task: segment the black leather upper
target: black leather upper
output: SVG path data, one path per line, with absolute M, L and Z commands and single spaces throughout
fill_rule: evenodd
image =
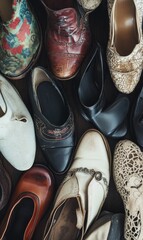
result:
M 137 100 L 133 109 L 132 115 L 131 118 L 131 129 L 133 130 L 137 144 L 141 147 L 143 148 L 143 88 L 142 88 L 137 98 Z
M 121 93 L 109 107 L 106 103 L 105 91 L 106 91 L 105 85 L 104 68 L 102 53 L 101 49 L 99 44 L 97 44 L 89 55 L 82 67 L 77 77 L 76 96 L 78 107 L 83 117 L 93 123 L 101 132 L 107 136 L 118 137 L 122 137 L 126 134 L 127 130 L 127 126 L 125 127 L 125 121 L 129 108 L 129 101 L 128 97 Z
M 38 95 L 34 96 L 34 93 L 32 85 L 32 78 L 31 80 L 29 89 L 31 102 L 34 114 L 34 120 L 37 138 L 45 156 L 48 163 L 48 165 L 56 174 L 64 173 L 70 165 L 72 160 L 71 155 L 75 144 L 74 117 L 68 104 L 64 94 L 62 90 L 58 85 L 55 80 L 51 78 L 49 73 L 45 69 L 38 67 L 44 71 L 45 71 L 48 76 L 48 81 L 56 91 L 55 91 L 58 95 L 62 97 L 62 101 L 64 101 L 65 111 L 67 115 L 67 118 L 65 122 L 61 125 L 56 125 L 49 121 L 42 113 L 37 103 L 38 101 Z M 58 108 L 57 104 L 54 108 Z M 46 106 L 46 99 L 44 103 Z M 54 102 L 52 106 L 53 108 L 54 106 Z M 54 123 L 54 118 L 53 121 Z

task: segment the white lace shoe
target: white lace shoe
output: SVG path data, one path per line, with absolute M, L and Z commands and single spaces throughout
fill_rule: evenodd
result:
M 125 225 L 124 236 L 126 240 L 142 240 L 143 238 L 143 154 L 140 149 L 136 144 L 129 140 L 121 140 L 116 146 L 114 154 L 113 171 L 115 183 L 118 191 L 122 198 L 124 204 L 125 212 Z
M 143 38 L 142 29 L 143 7 L 143 0 L 108 0 L 108 9 L 110 26 L 109 39 L 107 49 L 107 61 L 112 79 L 117 89 L 121 92 L 128 94 L 132 92 L 135 88 L 139 82 L 142 71 L 143 63 Z
M 110 149 L 107 141 L 101 133 L 93 129 L 94 130 L 88 130 L 82 137 L 77 147 L 73 163 L 67 175 L 58 190 L 53 209 L 47 223 L 45 230 L 43 239 L 45 240 L 60 239 L 65 240 L 69 239 L 71 240 L 82 239 L 91 224 L 97 217 L 100 212 L 106 197 L 108 190 L 109 181 L 110 173 L 109 167 L 110 155 Z
M 84 10 L 87 12 L 90 11 L 88 12 L 93 11 L 100 5 L 100 4 L 102 0 L 77 0 Z
M 36 149 L 35 134 L 33 122 L 31 117 L 19 94 L 15 89 L 4 77 L 0 75 L 0 150 L 3 155 L 10 164 L 14 167 L 19 170 L 27 170 L 32 166 L 34 162 Z

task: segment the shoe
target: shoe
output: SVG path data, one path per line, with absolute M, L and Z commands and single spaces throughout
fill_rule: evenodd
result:
M 48 23 L 47 27 L 45 43 L 48 59 L 47 61 L 52 72 L 58 79 L 64 80 L 68 80 L 72 78 L 76 75 L 85 56 L 88 52 L 91 40 L 91 36 L 88 24 L 88 17 L 85 17 L 85 13 L 83 13 L 82 9 L 78 10 L 79 6 L 74 5 L 74 1 L 72 0 L 65 1 L 61 0 L 60 1 L 52 0 L 49 1 L 45 0 L 41 0 L 47 12 L 48 16 Z
M 90 129 L 82 136 L 78 144 L 73 163 L 65 178 L 58 189 L 52 211 L 48 220 L 44 231 L 43 240 L 60 239 L 66 240 L 69 239 L 71 240 L 82 239 L 92 222 L 94 222 L 98 215 L 106 198 L 108 190 L 110 174 L 110 149 L 107 141 L 101 133 L 93 129 Z
M 110 24 L 110 28 L 109 39 L 107 49 L 107 61 L 111 75 L 113 81 L 116 87 L 119 91 L 124 93 L 129 94 L 134 90 L 138 83 L 142 72 L 143 60 L 143 41 L 142 28 L 143 6 L 143 2 L 139 0 L 108 0 L 108 9 Z
M 36 67 L 32 72 L 32 77 L 29 88 L 30 92 L 30 97 L 34 115 L 34 119 L 37 136 L 42 150 L 45 155 L 48 165 L 54 173 L 58 174 L 62 174 L 67 171 L 71 163 L 71 155 L 73 151 L 75 143 L 74 118 L 63 91 L 58 85 L 51 74 L 42 67 Z
M 77 104 L 79 110 L 83 117 L 88 121 L 89 121 L 105 135 L 117 138 L 123 137 L 127 132 L 127 126 L 125 122 L 128 113 L 129 107 L 129 99 L 125 96 L 120 94 L 116 100 L 108 107 L 106 103 L 107 101 L 106 97 L 106 92 L 104 72 L 103 57 L 100 45 L 98 43 L 92 47 L 92 51 L 85 60 L 82 66 L 75 82 L 75 89 Z
M 143 218 L 142 214 L 143 210 L 142 208 L 143 196 L 143 154 L 140 149 L 136 144 L 129 140 L 123 140 L 119 142 L 118 142 L 115 148 L 114 154 L 113 167 L 113 174 L 116 187 L 123 201 L 125 210 L 125 225 L 124 236 L 126 240 L 136 239 L 139 240 L 143 239 Z
M 22 100 L 21 97 L 17 91 L 4 77 L 0 75 L 0 151 L 7 161 L 15 168 L 22 171 L 29 169 L 33 164 L 35 159 L 36 147 L 35 133 L 33 121 L 29 112 Z
M 7 204 L 9 200 L 11 192 L 12 185 L 10 176 L 9 175 L 9 174 L 3 164 L 1 160 L 0 163 L 0 190 L 1 194 L 0 199 L 0 210 L 2 210 Z
M 15 80 L 23 78 L 28 72 L 35 63 L 40 53 L 42 40 L 41 39 L 41 32 L 40 27 L 34 13 L 27 0 L 13 0 L 12 2 L 13 13 L 10 21 L 0 23 L 0 61 L 0 69 L 2 74 L 6 77 L 10 79 Z
M 31 240 L 34 232 L 43 215 L 51 202 L 53 196 L 54 182 L 53 177 L 49 171 L 46 167 L 37 165 L 33 167 L 29 170 L 24 173 L 19 180 L 14 192 L 7 212 L 2 221 L 0 228 L 0 239 L 16 239 Z
M 102 212 L 99 217 L 99 219 L 94 222 L 89 230 L 86 235 L 87 236 L 84 236 L 83 240 L 104 240 L 124 240 L 124 236 L 123 238 L 124 232 L 124 214 L 120 213 L 116 213 L 114 214 L 110 212 Z
M 80 5 L 81 5 L 85 12 L 92 12 L 93 11 L 101 4 L 102 0 L 77 0 Z
M 137 98 L 135 105 L 133 107 L 132 113 L 130 118 L 131 126 L 132 131 L 131 132 L 135 133 L 133 134 L 136 142 L 142 149 L 143 147 L 143 138 L 142 140 L 143 132 L 143 88 L 142 88 Z

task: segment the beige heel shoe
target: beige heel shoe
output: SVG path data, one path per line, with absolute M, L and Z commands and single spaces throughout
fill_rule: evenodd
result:
M 134 143 L 128 140 L 121 140 L 116 146 L 114 154 L 113 171 L 114 178 L 117 189 L 121 196 L 124 204 L 125 210 L 125 223 L 124 236 L 126 240 L 142 240 L 143 238 L 143 154 L 138 146 Z
M 107 195 L 109 183 L 110 173 L 110 148 L 107 141 L 102 134 L 94 129 L 90 129 L 84 134 L 79 142 L 75 155 L 74 160 L 64 180 L 59 188 L 57 193 L 52 211 L 46 225 L 44 233 L 43 240 L 81 240 L 88 229 L 98 216 L 100 212 Z
M 134 90 L 139 81 L 142 72 L 143 60 L 143 45 L 142 28 L 143 6 L 143 1 L 137 0 L 108 0 L 108 10 L 110 21 L 110 28 L 109 39 L 107 49 L 107 60 L 112 79 L 117 89 L 121 92 L 129 94 Z

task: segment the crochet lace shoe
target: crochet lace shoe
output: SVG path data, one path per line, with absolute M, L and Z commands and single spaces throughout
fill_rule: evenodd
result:
M 143 154 L 140 149 L 136 144 L 129 140 L 121 140 L 116 146 L 114 154 L 113 169 L 114 180 L 118 191 L 123 201 L 125 210 L 125 223 L 124 236 L 126 240 L 132 240 L 130 239 L 138 240 L 142 240 L 143 238 L 143 204 L 142 206 L 143 200 Z
M 83 239 L 83 237 L 90 226 L 96 219 L 100 212 L 107 195 L 109 183 L 110 173 L 110 149 L 107 141 L 101 133 L 93 129 L 89 129 L 82 137 L 78 144 L 73 163 L 64 180 L 58 190 L 52 212 L 47 222 L 44 233 L 43 240 L 63 239 L 64 240 L 70 239 L 71 240 Z
M 74 77 L 78 71 L 83 60 L 89 49 L 91 37 L 88 25 L 88 18 L 85 19 L 85 13 L 81 10 L 79 11 L 77 6 L 74 7 L 73 0 L 64 1 L 62 0 L 59 1 L 55 0 L 41 0 L 44 5 L 48 15 L 48 23 L 47 27 L 45 44 L 47 51 L 48 59 L 48 63 L 54 75 L 58 78 L 62 80 L 67 80 Z
M 10 21 L 0 23 L 0 70 L 2 74 L 9 78 L 14 80 L 19 79 L 24 77 L 31 68 L 37 59 L 39 55 L 41 47 L 41 33 L 40 28 L 35 17 L 28 4 L 27 0 L 13 0 L 12 6 L 13 12 L 12 16 Z
M 100 4 L 102 0 L 77 0 L 82 7 L 85 11 L 86 12 L 91 12 L 95 10 Z
M 135 88 L 139 82 L 142 71 L 143 61 L 143 38 L 142 29 L 143 7 L 143 1 L 137 0 L 108 0 L 108 9 L 110 21 L 110 31 L 108 44 L 107 49 L 107 60 L 112 79 L 117 89 L 121 92 L 128 94 L 132 92 Z

